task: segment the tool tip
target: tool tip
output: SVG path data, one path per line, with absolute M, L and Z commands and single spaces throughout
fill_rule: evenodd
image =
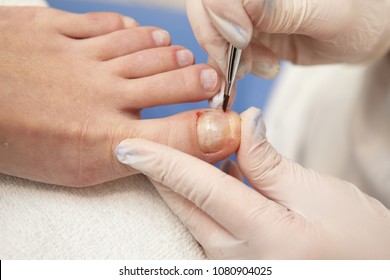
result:
M 229 96 L 225 95 L 224 96 L 222 108 L 224 112 L 226 112 L 228 104 L 229 98 Z

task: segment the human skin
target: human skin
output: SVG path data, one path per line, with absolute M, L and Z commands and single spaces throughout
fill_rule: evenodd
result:
M 134 174 L 134 170 L 119 163 L 112 152 L 122 139 L 137 137 L 149 139 L 181 150 L 209 162 L 216 162 L 238 149 L 240 118 L 232 112 L 225 114 L 219 111 L 201 110 L 186 112 L 163 119 L 140 120 L 140 112 L 143 108 L 173 103 L 199 101 L 211 98 L 220 89 L 220 78 L 212 67 L 204 64 L 195 66 L 192 53 L 181 46 L 171 46 L 168 32 L 152 27 L 140 27 L 133 19 L 110 13 L 93 13 L 78 15 L 48 8 L 16 7 L 1 7 L 0 15 L 0 172 L 6 174 L 42 182 L 70 186 L 89 186 Z M 201 137 L 210 131 L 212 137 Z M 212 144 L 214 138 L 219 145 Z

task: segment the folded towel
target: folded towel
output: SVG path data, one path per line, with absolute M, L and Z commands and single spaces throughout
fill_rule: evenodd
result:
M 0 259 L 199 259 L 204 258 L 203 252 L 197 243 L 177 218 L 168 208 L 150 182 L 142 174 L 88 188 L 71 188 L 44 184 L 0 174 Z

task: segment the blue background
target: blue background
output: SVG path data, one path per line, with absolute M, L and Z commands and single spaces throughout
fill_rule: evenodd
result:
M 173 10 L 162 7 L 137 5 L 133 4 L 106 3 L 84 2 L 68 0 L 48 0 L 49 5 L 54 8 L 79 13 L 83 13 L 93 11 L 107 11 L 120 13 L 131 17 L 135 19 L 142 25 L 156 26 L 167 30 L 171 35 L 173 44 L 181 45 L 189 49 L 194 53 L 197 63 L 204 63 L 208 60 L 205 52 L 200 48 L 194 36 L 184 11 Z M 237 82 L 237 96 L 232 109 L 239 113 L 252 106 L 263 109 L 272 86 L 272 81 L 258 78 L 250 75 Z M 179 112 L 200 108 L 209 108 L 207 101 L 202 102 L 190 103 L 170 105 L 144 109 L 142 112 L 142 118 L 158 118 L 173 115 Z

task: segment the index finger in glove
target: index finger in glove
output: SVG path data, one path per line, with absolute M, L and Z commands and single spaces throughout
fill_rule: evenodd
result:
M 222 24 L 233 26 L 238 26 L 237 30 L 244 34 L 244 32 L 252 32 L 252 26 L 259 31 L 276 34 L 300 34 L 307 35 L 311 37 L 322 37 L 335 34 L 339 29 L 341 25 L 351 13 L 353 1 L 327 0 L 303 0 L 299 1 L 283 0 L 249 0 L 245 1 L 239 0 L 233 0 L 226 4 L 226 1 L 202 0 L 203 5 L 210 15 L 216 15 L 212 18 L 215 25 L 222 26 L 217 29 L 223 28 Z M 233 34 L 233 32 L 228 33 L 226 32 L 220 34 Z M 249 30 L 248 21 L 251 25 Z M 239 33 L 235 36 L 239 38 Z M 234 36 L 226 37 L 224 38 L 229 38 Z
M 285 212 L 285 208 L 270 201 L 246 185 L 209 164 L 191 156 L 166 146 L 140 139 L 129 139 L 122 142 L 116 149 L 116 154 L 119 161 L 138 170 L 155 181 L 161 183 L 192 202 L 206 213 L 227 230 L 237 237 L 245 238 L 251 231 L 251 227 L 259 229 L 263 224 L 270 228 L 277 215 Z
M 201 46 L 213 60 L 215 60 L 222 72 L 222 73 L 226 74 L 227 57 L 229 44 L 230 43 L 243 50 L 249 43 L 252 35 L 252 31 L 248 32 L 248 34 L 244 36 L 240 33 L 247 33 L 237 26 L 229 24 L 225 25 L 218 20 L 215 13 L 211 12 L 210 15 L 206 10 L 201 0 L 186 0 L 186 7 L 188 18 L 196 38 Z M 245 51 L 241 59 L 240 68 L 239 72 L 244 72 L 243 68 L 248 69 L 251 63 L 250 56 L 246 55 Z M 231 33 L 236 34 L 236 30 L 240 31 L 238 35 L 228 35 Z M 249 20 L 248 28 L 251 30 L 251 25 Z M 239 73 L 238 76 L 241 77 L 244 75 Z M 221 24 L 226 27 L 221 28 Z M 214 23 L 217 19 L 218 24 Z
M 235 0 L 226 2 L 227 1 L 203 0 L 202 1 L 203 6 L 210 18 L 214 26 L 217 30 L 226 40 L 232 44 L 237 48 L 241 49 L 245 49 L 249 43 L 251 39 L 253 30 L 252 27 L 252 23 L 244 7 L 243 1 L 239 1 Z
M 187 0 L 186 5 L 187 15 L 192 28 L 196 38 L 201 46 L 217 63 L 221 68 L 223 72 L 226 64 L 226 59 L 228 48 L 228 42 L 221 36 L 212 23 L 203 6 L 201 1 L 197 0 Z

